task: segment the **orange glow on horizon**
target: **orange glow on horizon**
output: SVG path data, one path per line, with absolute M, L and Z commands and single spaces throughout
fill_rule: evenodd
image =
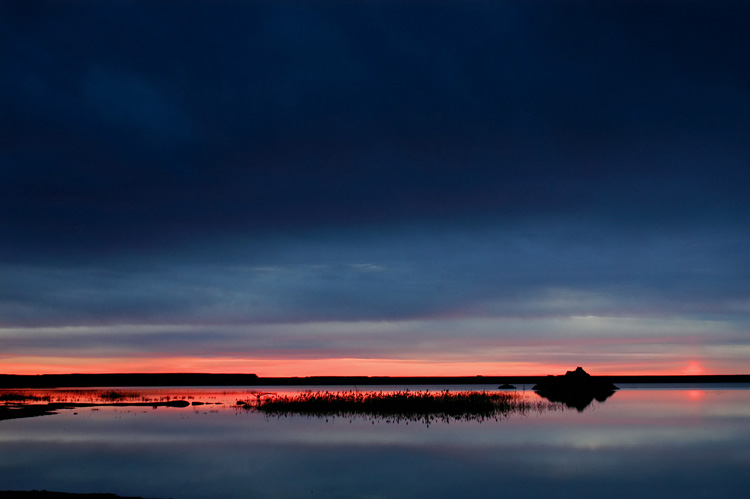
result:
M 690 360 L 684 370 L 682 374 L 689 375 L 701 375 L 705 374 L 705 370 L 700 362 L 695 360 Z
M 536 364 L 473 362 L 447 362 L 418 360 L 341 358 L 319 359 L 264 359 L 188 358 L 179 357 L 160 359 L 147 358 L 141 359 L 51 359 L 47 358 L 31 359 L 18 359 L 14 362 L 0 361 L 0 373 L 33 375 L 48 374 L 137 373 L 141 372 L 164 373 L 186 372 L 197 373 L 253 373 L 263 377 L 347 376 L 465 376 L 488 375 L 537 375 L 541 372 L 555 372 L 561 370 L 560 366 L 541 366 Z
M 177 357 L 155 358 L 70 358 L 27 357 L 0 360 L 0 373 L 24 375 L 50 374 L 133 373 L 254 373 L 261 377 L 352 376 L 539 376 L 551 374 L 562 374 L 580 365 L 591 375 L 649 375 L 706 374 L 705 370 L 698 361 L 681 362 L 678 366 L 673 363 L 665 365 L 640 365 L 568 364 L 533 362 L 492 362 L 446 361 L 423 359 L 379 359 L 345 358 L 295 359 L 221 358 Z

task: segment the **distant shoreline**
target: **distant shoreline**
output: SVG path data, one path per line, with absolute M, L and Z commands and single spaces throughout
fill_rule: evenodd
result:
M 123 374 L 61 374 L 29 375 L 0 375 L 0 388 L 62 388 L 129 387 L 226 386 L 334 386 L 411 385 L 500 385 L 504 384 L 523 385 L 537 384 L 547 376 L 434 376 L 428 377 L 352 376 L 267 377 L 259 377 L 254 374 L 159 373 L 125 373 Z M 750 374 L 741 375 L 645 375 L 593 376 L 617 384 L 659 384 L 732 383 L 750 383 Z

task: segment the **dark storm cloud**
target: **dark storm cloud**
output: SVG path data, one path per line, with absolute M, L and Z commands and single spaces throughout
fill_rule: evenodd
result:
M 746 227 L 749 143 L 744 135 L 750 124 L 750 70 L 745 60 L 750 41 L 744 22 L 750 11 L 744 2 L 226 2 L 50 2 L 9 1 L 0 6 L 3 130 L 0 145 L 0 227 L 4 235 L 3 257 L 16 260 L 34 255 L 96 254 L 124 249 L 143 251 L 196 238 L 368 225 L 378 227 L 399 223 L 511 224 L 538 220 L 584 218 L 602 225 L 671 227 L 688 225 Z

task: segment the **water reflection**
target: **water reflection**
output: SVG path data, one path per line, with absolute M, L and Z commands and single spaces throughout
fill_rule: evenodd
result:
M 104 406 L 117 407 L 172 407 L 181 408 L 209 404 L 222 404 L 222 402 L 204 402 L 195 400 L 195 394 L 188 394 L 172 391 L 166 393 L 162 390 L 148 390 L 144 391 L 108 389 L 27 390 L 21 389 L 0 391 L 0 421 L 5 420 L 53 415 L 62 410 L 69 410 Z M 216 398 L 212 393 L 210 398 Z
M 698 398 L 687 390 L 623 389 L 603 404 L 592 403 L 583 413 L 575 410 L 543 411 L 505 418 L 501 422 L 453 421 L 426 425 L 339 418 L 273 417 L 235 407 L 236 401 L 253 396 L 239 391 L 197 394 L 188 390 L 175 394 L 141 391 L 152 400 L 161 396 L 220 404 L 177 407 L 101 406 L 59 411 L 57 416 L 0 421 L 0 488 L 11 490 L 45 489 L 72 492 L 111 492 L 124 496 L 192 498 L 341 497 L 545 497 L 551 493 L 564 497 L 692 497 L 745 498 L 750 482 L 747 471 L 750 443 L 750 390 L 697 389 Z M 525 393 L 528 400 L 542 400 L 533 392 Z
M 579 412 L 586 410 L 595 400 L 600 403 L 603 403 L 615 393 L 615 390 L 589 391 L 580 391 L 566 392 L 538 390 L 538 394 L 551 402 L 562 403 L 568 408 L 575 409 Z
M 436 390 L 394 390 L 336 391 L 293 390 L 267 391 L 255 389 L 239 390 L 111 389 L 79 389 L 25 390 L 21 389 L 0 391 L 0 421 L 4 420 L 53 415 L 61 411 L 97 407 L 152 407 L 192 408 L 213 405 L 229 408 L 237 407 L 275 417 L 298 415 L 327 418 L 340 417 L 365 419 L 369 421 L 384 420 L 390 422 L 410 421 L 428 424 L 435 422 L 500 420 L 513 414 L 522 415 L 562 410 L 571 406 L 560 400 L 542 400 L 529 393 L 499 391 L 453 390 Z

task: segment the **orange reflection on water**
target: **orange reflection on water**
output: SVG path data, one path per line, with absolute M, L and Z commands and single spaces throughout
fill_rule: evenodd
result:
M 238 400 L 248 399 L 258 390 L 254 388 L 224 388 L 202 387 L 195 388 L 181 387 L 148 388 L 138 387 L 116 387 L 112 388 L 60 388 L 38 389 L 0 389 L 0 405 L 37 404 L 99 404 L 103 405 L 112 404 L 159 404 L 167 402 L 183 401 L 193 406 L 234 406 Z
M 703 399 L 705 395 L 705 391 L 703 390 L 688 390 L 684 392 L 687 398 L 687 399 L 693 402 L 699 402 Z

